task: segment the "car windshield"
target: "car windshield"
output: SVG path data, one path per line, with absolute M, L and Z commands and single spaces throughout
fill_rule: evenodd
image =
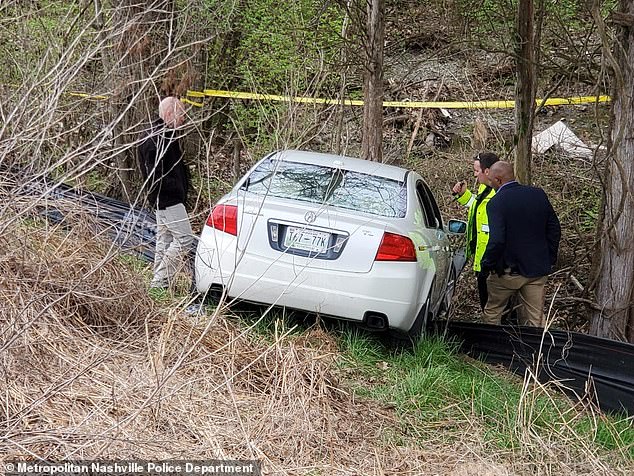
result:
M 336 207 L 355 210 L 390 218 L 401 218 L 405 216 L 407 203 L 405 186 L 403 182 L 373 175 L 317 165 L 282 161 L 271 159 L 263 162 L 251 173 L 242 188 L 256 194 L 331 205 Z

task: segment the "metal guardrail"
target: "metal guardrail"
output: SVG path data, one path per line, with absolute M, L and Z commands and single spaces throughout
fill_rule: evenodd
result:
M 491 364 L 500 364 L 520 376 L 531 371 L 539 382 L 548 383 L 578 401 L 597 404 L 604 411 L 625 413 L 634 416 L 634 345 L 579 333 L 560 330 L 518 326 L 499 326 L 487 324 L 454 321 L 450 322 L 438 322 L 437 328 L 460 342 L 462 352 Z
M 35 195 L 43 198 L 36 206 L 38 213 L 54 223 L 63 224 L 66 219 L 63 211 L 73 207 L 79 207 L 83 212 L 91 215 L 100 226 L 100 232 L 120 246 L 123 251 L 132 253 L 147 261 L 152 261 L 154 257 L 156 230 L 156 223 L 154 213 L 143 208 L 134 206 L 97 193 L 77 189 L 62 183 L 57 183 L 49 179 L 36 182 L 29 182 L 17 192 L 22 195 Z

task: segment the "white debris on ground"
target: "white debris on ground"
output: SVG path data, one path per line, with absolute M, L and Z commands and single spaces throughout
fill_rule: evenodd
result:
M 591 158 L 597 146 L 589 145 L 585 143 L 565 124 L 563 120 L 560 120 L 543 131 L 532 137 L 532 152 L 535 154 L 543 154 L 554 146 L 557 146 L 571 156 L 582 158 Z

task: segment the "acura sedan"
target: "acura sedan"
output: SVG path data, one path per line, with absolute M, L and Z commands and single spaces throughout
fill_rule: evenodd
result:
M 360 323 L 365 327 L 377 330 L 388 330 L 413 338 L 420 336 L 430 320 L 449 309 L 457 275 L 465 261 L 455 260 L 438 206 L 429 188 L 420 175 L 412 171 L 380 163 L 336 155 L 292 150 L 271 153 L 254 165 L 212 209 L 201 234 L 195 261 L 196 285 L 199 293 L 220 292 L 232 299 L 287 307 Z M 466 223 L 450 219 L 449 227 L 455 233 L 463 233 Z

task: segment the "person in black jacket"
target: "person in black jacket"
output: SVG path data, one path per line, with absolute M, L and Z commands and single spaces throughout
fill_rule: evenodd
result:
M 138 147 L 138 156 L 149 203 L 155 210 L 157 228 L 153 278 L 150 285 L 151 288 L 167 288 L 172 282 L 182 257 L 190 252 L 193 241 L 193 234 L 185 206 L 189 185 L 189 178 L 187 168 L 182 159 L 178 128 L 183 125 L 185 117 L 185 108 L 182 102 L 174 97 L 167 97 L 159 103 L 159 118 L 151 124 L 151 129 L 148 135 Z
M 489 202 L 487 208 L 489 219 L 490 234 L 486 250 L 482 260 L 482 269 L 490 274 L 487 281 L 489 297 L 483 313 L 484 323 L 500 324 L 501 316 L 510 297 L 517 292 L 519 296 L 519 324 L 543 327 L 544 321 L 544 288 L 547 278 L 556 262 L 561 234 L 560 222 L 545 192 L 540 188 L 522 185 L 515 181 L 513 167 L 510 163 L 501 161 L 492 165 L 489 171 L 489 178 L 492 185 L 496 190 L 496 194 Z

